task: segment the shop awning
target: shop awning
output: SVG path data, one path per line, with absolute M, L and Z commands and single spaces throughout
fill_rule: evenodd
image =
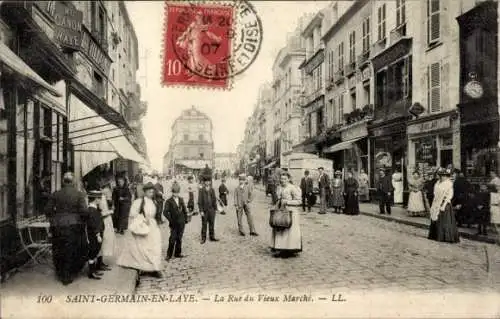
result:
M 276 165 L 276 161 L 273 161 L 263 167 L 263 169 L 271 168 Z
M 2 42 L 0 42 L 0 61 L 6 66 L 11 69 L 16 73 L 48 91 L 52 94 L 58 97 L 62 97 L 62 94 L 56 90 L 53 86 L 48 83 L 32 69 L 18 56 L 8 47 Z
M 121 158 L 148 165 L 148 163 L 131 144 L 125 135 L 128 133 L 115 125 L 109 122 L 87 106 L 76 97 L 72 95 L 70 103 L 71 107 L 69 122 L 69 138 L 77 155 L 79 160 L 75 159 L 76 164 L 81 166 L 77 168 L 83 177 L 94 168 L 117 158 Z
M 354 143 L 360 140 L 365 137 L 362 137 L 358 138 L 342 142 L 326 148 L 322 151 L 325 153 L 333 153 L 339 151 L 348 149 L 352 148 L 353 144 Z

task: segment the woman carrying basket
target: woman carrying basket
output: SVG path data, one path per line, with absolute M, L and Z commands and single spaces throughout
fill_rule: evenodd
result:
M 278 200 L 275 207 L 271 212 L 270 222 L 272 229 L 272 235 L 271 250 L 275 253 L 274 257 L 280 257 L 284 258 L 291 257 L 302 251 L 302 239 L 300 225 L 300 216 L 298 208 L 301 204 L 301 192 L 299 188 L 290 183 L 290 175 L 284 171 L 280 177 L 280 184 L 277 190 L 277 196 Z

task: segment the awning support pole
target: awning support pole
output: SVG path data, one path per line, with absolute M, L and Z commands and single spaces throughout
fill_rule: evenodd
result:
M 92 143 L 97 142 L 108 140 L 124 136 L 123 134 L 122 134 L 114 136 L 105 138 L 104 138 L 96 140 L 89 141 L 81 143 L 75 144 L 72 145 L 74 146 L 78 146 Z
M 111 131 L 120 130 L 120 129 L 115 127 L 115 128 L 104 130 L 102 131 L 89 133 L 76 136 L 72 137 L 69 138 L 71 139 L 75 139 L 84 137 L 93 135 L 107 132 Z

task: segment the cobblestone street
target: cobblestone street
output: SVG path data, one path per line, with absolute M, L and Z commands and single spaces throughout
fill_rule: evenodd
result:
M 188 257 L 181 260 L 176 259 L 164 264 L 164 279 L 142 277 L 136 293 L 171 292 L 187 292 L 206 293 L 212 291 L 235 291 L 256 292 L 282 290 L 302 293 L 341 289 L 412 289 L 416 290 L 457 289 L 465 291 L 500 290 L 498 270 L 500 247 L 462 239 L 457 245 L 428 241 L 426 230 L 364 216 L 320 215 L 315 211 L 301 214 L 301 222 L 304 250 L 297 258 L 283 259 L 273 258 L 269 250 L 270 230 L 268 223 L 268 200 L 260 190 L 256 190 L 252 206 L 259 237 L 242 237 L 237 233 L 235 209 L 230 209 L 226 215 L 216 215 L 216 235 L 221 241 L 216 243 L 208 242 L 202 246 L 199 242 L 200 217 L 196 215 L 187 227 L 184 237 L 183 253 Z M 168 226 L 161 226 L 165 252 L 169 234 Z M 234 188 L 234 181 L 229 187 L 231 193 Z

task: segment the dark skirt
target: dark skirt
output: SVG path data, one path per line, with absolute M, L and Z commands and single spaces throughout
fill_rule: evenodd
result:
M 57 275 L 59 279 L 64 280 L 73 279 L 82 269 L 87 262 L 88 254 L 88 246 L 85 228 L 83 224 L 60 227 L 51 227 L 52 241 L 52 251 L 54 267 Z
M 120 230 L 127 230 L 128 228 L 129 215 L 130 211 L 131 203 L 127 202 L 121 202 L 115 210 L 114 214 L 116 214 L 116 222 L 117 220 L 116 228 Z
M 348 192 L 346 196 L 345 197 L 345 214 L 354 215 L 359 214 L 359 204 L 357 196 L 354 195 L 354 192 Z
M 456 243 L 460 241 L 459 236 L 458 229 L 455 217 L 455 214 L 450 205 L 448 204 L 443 212 L 440 212 L 437 221 L 431 221 L 429 230 L 428 239 L 434 240 L 442 242 Z

